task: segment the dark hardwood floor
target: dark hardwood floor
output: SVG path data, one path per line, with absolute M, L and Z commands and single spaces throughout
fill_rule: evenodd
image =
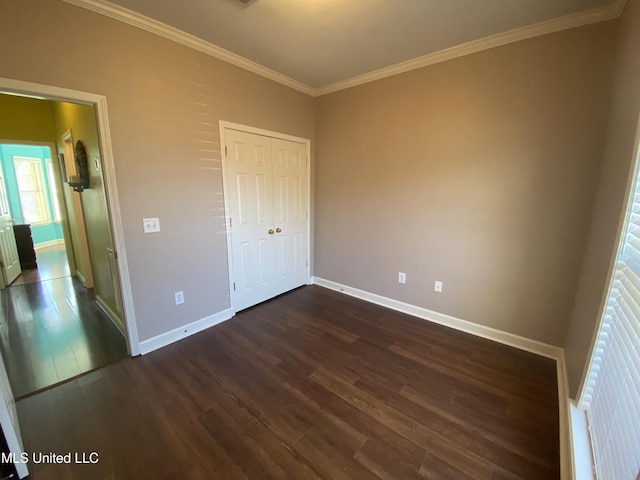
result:
M 99 308 L 90 294 L 76 279 L 68 276 L 51 280 L 13 286 L 0 291 L 0 350 L 3 356 L 14 395 L 19 398 L 127 356 L 126 342 L 123 336 Z
M 64 244 L 60 244 L 43 247 L 35 247 L 38 267 L 34 269 L 24 269 L 15 281 L 10 286 L 15 286 L 33 283 L 70 276 L 70 273 L 67 256 Z
M 302 288 L 241 313 L 229 321 L 143 357 L 128 358 L 18 402 L 19 416 L 27 452 L 97 452 L 100 461 L 95 465 L 30 464 L 33 479 L 422 479 L 482 480 L 559 479 L 558 403 L 555 362 L 429 323 L 315 286 Z

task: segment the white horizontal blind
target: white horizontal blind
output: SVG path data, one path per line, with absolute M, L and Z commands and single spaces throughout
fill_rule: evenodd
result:
M 601 480 L 636 480 L 640 472 L 640 190 L 637 168 L 631 193 L 610 288 L 581 403 L 581 407 L 587 410 L 597 478 Z

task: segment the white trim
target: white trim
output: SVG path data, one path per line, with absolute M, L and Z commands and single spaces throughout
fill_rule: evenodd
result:
M 144 341 L 140 342 L 140 354 L 144 355 L 197 333 L 228 320 L 234 316 L 232 309 L 227 309 L 175 329 L 161 334 Z
M 369 72 L 330 84 L 316 89 L 314 96 L 321 96 L 395 75 L 500 46 L 560 31 L 604 21 L 611 20 L 621 15 L 627 0 L 618 0 L 612 5 L 555 18 L 542 22 L 475 40 Z
M 562 480 L 571 480 L 575 479 L 573 440 L 571 426 L 571 403 L 569 395 L 568 377 L 566 367 L 564 349 L 561 349 L 560 354 L 556 361 L 558 389 L 559 415 L 560 466 Z
M 572 459 L 573 475 L 573 480 L 595 480 L 595 472 L 586 412 L 579 409 L 574 400 L 569 400 L 569 429 Z
M 568 382 L 564 352 L 562 348 L 478 324 L 409 304 L 318 277 L 312 277 L 312 283 L 348 295 L 434 323 L 513 347 L 548 358 L 556 360 L 556 369 L 558 385 L 559 416 L 561 480 L 574 480 L 573 457 L 573 450 L 570 420 L 570 404 Z
M 108 119 L 107 100 L 103 95 L 96 95 L 95 104 L 98 130 L 100 134 L 99 139 L 101 143 L 103 179 L 105 183 L 105 195 L 107 199 L 113 237 L 114 249 L 117 256 L 119 277 L 123 302 L 125 326 L 127 331 L 130 354 L 134 356 L 139 354 L 139 341 L 129 272 L 119 200 L 110 130 Z
M 43 242 L 38 243 L 34 243 L 34 247 L 35 249 L 48 247 L 52 246 L 63 245 L 65 244 L 64 239 L 53 239 L 55 240 L 51 240 Z M 53 223 L 61 223 L 59 222 L 50 222 Z
M 310 144 L 310 139 L 295 136 L 251 126 L 220 120 L 219 125 L 221 132 L 225 128 L 242 132 L 265 136 L 305 144 Z M 225 145 L 221 143 L 221 148 Z
M 564 30 L 618 18 L 623 12 L 628 0 L 615 0 L 611 5 L 551 19 L 535 24 L 522 27 L 462 44 L 343 80 L 318 88 L 314 88 L 299 81 L 270 69 L 239 55 L 187 33 L 141 14 L 104 0 L 62 0 L 68 3 L 101 14 L 176 42 L 284 85 L 311 96 L 316 97 L 448 60 L 526 39 Z
M 122 334 L 126 339 L 126 332 L 124 332 L 120 324 L 120 318 L 117 313 L 112 310 L 106 302 L 106 301 L 96 294 L 96 301 L 95 299 L 97 305 L 109 319 L 114 325 Z
M 103 0 L 63 0 L 67 3 L 95 12 L 168 39 L 249 71 L 306 94 L 311 95 L 315 94 L 315 89 L 305 84 L 209 42 L 136 12 Z
M 478 324 L 416 306 L 344 285 L 314 276 L 311 282 L 315 284 L 379 305 L 435 323 L 491 340 L 545 357 L 557 360 L 561 358 L 563 354 L 562 348 Z
M 235 313 L 235 305 L 234 307 L 235 296 L 233 286 L 234 280 L 232 260 L 232 242 L 230 224 L 230 214 L 229 210 L 228 185 L 225 150 L 225 129 L 227 129 L 300 143 L 306 145 L 307 191 L 306 207 L 307 215 L 307 247 L 306 270 L 307 284 L 312 284 L 312 278 L 310 272 L 311 260 L 311 158 L 310 139 L 303 138 L 281 133 L 221 120 L 219 122 L 220 148 L 220 152 L 222 164 L 223 184 L 223 194 L 225 218 L 226 239 L 228 262 L 228 274 L 231 310 Z
M 96 111 L 97 125 L 101 150 L 106 193 L 115 249 L 118 255 L 120 281 L 129 351 L 132 356 L 139 355 L 139 345 L 138 334 L 125 245 L 122 221 L 115 175 L 115 170 L 108 116 L 106 96 L 58 87 L 10 79 L 0 77 L 0 91 L 21 94 L 29 96 L 41 95 L 51 100 L 59 100 L 94 105 Z

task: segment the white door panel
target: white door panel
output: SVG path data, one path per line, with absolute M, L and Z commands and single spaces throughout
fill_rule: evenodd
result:
M 226 172 L 228 180 L 229 215 L 232 223 L 231 231 L 232 239 L 232 269 L 234 280 L 234 306 L 238 311 L 276 295 L 270 273 L 273 269 L 273 242 L 268 232 L 271 228 L 273 213 L 271 199 L 272 195 L 271 176 L 271 149 L 270 138 L 229 130 L 224 134 L 227 145 L 227 165 Z
M 281 291 L 287 291 L 306 283 L 307 275 L 306 263 L 308 258 L 307 245 L 307 214 L 306 209 L 307 187 L 306 146 L 300 143 L 274 138 L 272 144 L 275 158 L 273 167 L 274 183 L 274 197 L 276 204 L 276 253 L 276 261 L 277 269 L 280 274 L 278 281 Z
M 307 280 L 307 214 L 306 210 L 307 184 L 306 145 L 225 128 L 226 161 L 225 170 L 227 185 L 228 210 L 231 223 L 231 270 L 233 277 L 233 308 L 238 311 L 305 284 Z
M 13 221 L 9 211 L 4 178 L 1 167 L 0 168 L 0 261 L 2 265 L 2 274 L 5 286 L 10 284 L 21 274 L 21 269 L 13 227 Z

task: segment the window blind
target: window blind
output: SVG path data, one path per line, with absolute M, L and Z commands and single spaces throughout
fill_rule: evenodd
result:
M 604 310 L 583 393 L 580 406 L 586 410 L 593 449 L 595 472 L 598 480 L 636 480 L 640 473 L 640 189 L 637 165 L 629 198 L 626 217 L 622 232 L 615 265 Z

